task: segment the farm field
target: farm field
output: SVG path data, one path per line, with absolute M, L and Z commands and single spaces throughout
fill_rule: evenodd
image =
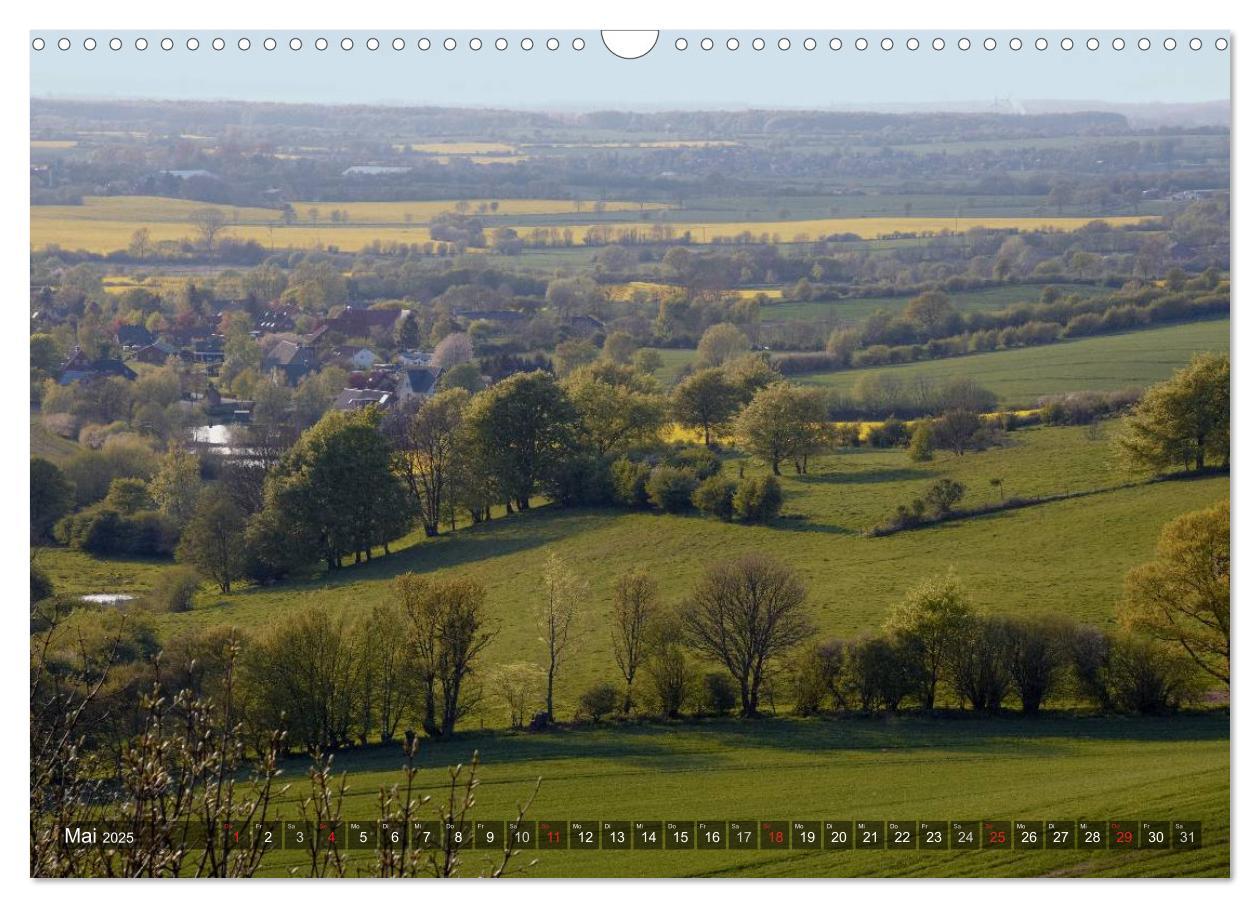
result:
M 892 375 L 907 382 L 920 375 L 938 380 L 963 374 L 997 394 L 1002 407 L 1033 405 L 1040 396 L 1086 390 L 1104 391 L 1143 386 L 1166 379 L 1199 352 L 1228 351 L 1230 344 L 1230 323 L 1226 318 L 1060 342 L 1044 346 L 998 351 L 945 359 L 800 376 L 801 381 L 849 394 L 863 376 L 873 373 Z
M 646 281 L 632 281 L 624 283 L 607 285 L 605 289 L 610 299 L 618 301 L 627 301 L 633 299 L 635 295 L 640 293 L 655 298 L 662 294 L 669 293 L 679 289 L 676 285 Z M 741 288 L 729 292 L 741 298 L 751 298 L 761 294 L 772 300 L 782 299 L 782 288 Z
M 817 301 L 783 301 L 764 308 L 761 313 L 763 319 L 777 321 L 811 321 L 815 320 L 857 322 L 880 310 L 895 312 L 902 310 L 912 297 L 906 295 L 892 296 L 861 297 L 839 300 Z M 952 292 L 948 292 L 950 303 L 962 312 L 1000 309 L 1014 304 L 1039 302 L 1044 287 L 1054 286 L 1065 296 L 1074 294 L 1089 298 L 1112 291 L 1092 284 L 1022 284 Z
M 316 604 L 344 614 L 360 614 L 390 595 L 391 578 L 405 570 L 477 577 L 485 586 L 497 636 L 486 652 L 487 665 L 527 658 L 538 648 L 534 617 L 542 559 L 550 549 L 584 568 L 592 583 L 588 609 L 579 621 L 583 642 L 557 682 L 559 716 L 570 718 L 578 693 L 594 682 L 616 677 L 607 626 L 613 585 L 620 574 L 641 565 L 659 580 L 665 602 L 681 600 L 710 561 L 748 551 L 764 551 L 781 557 L 801 573 L 810 592 L 811 609 L 824 637 L 848 637 L 878 628 L 890 606 L 922 577 L 956 568 L 979 606 L 1008 612 L 1049 611 L 1105 623 L 1111 621 L 1125 571 L 1149 557 L 1161 525 L 1178 514 L 1206 506 L 1228 494 L 1228 477 L 1214 476 L 1121 489 L 875 539 L 858 535 L 943 476 L 958 479 L 968 488 L 963 504 L 980 504 L 1006 496 L 1108 488 L 1134 479 L 1111 459 L 1107 438 L 1091 438 L 1084 428 L 1032 428 L 1011 433 L 1008 446 L 958 457 L 942 454 L 927 464 L 911 464 L 904 451 L 859 449 L 818 459 L 808 476 L 784 475 L 786 517 L 769 526 L 732 525 L 704 518 L 611 510 L 542 508 L 426 541 L 417 533 L 393 547 L 395 554 L 359 567 L 275 587 L 242 589 L 224 597 L 205 588 L 192 612 L 158 616 L 163 635 L 194 626 L 234 625 L 256 632 L 297 609 Z M 140 591 L 156 575 L 156 563 L 98 560 L 70 550 L 44 548 L 37 556 L 59 592 L 72 595 Z M 504 720 L 490 709 L 484 720 L 498 726 Z M 1001 477 L 1001 492 L 989 482 Z
M 418 243 L 431 239 L 422 223 L 442 211 L 453 210 L 454 202 L 438 201 L 410 203 L 292 203 L 299 219 L 286 226 L 275 209 L 221 206 L 229 221 L 225 234 L 279 248 L 306 248 L 319 245 L 355 250 L 377 239 L 383 242 Z M 153 242 L 184 240 L 194 234 L 189 215 L 204 204 L 164 197 L 87 197 L 82 205 L 31 206 L 31 247 L 53 245 L 102 253 L 126 248 L 135 229 L 148 226 Z M 676 236 L 689 231 L 694 242 L 707 243 L 748 233 L 788 242 L 803 238 L 810 241 L 833 234 L 853 233 L 867 240 L 895 232 L 963 231 L 978 226 L 1024 230 L 1046 229 L 1074 230 L 1093 219 L 1076 217 L 874 217 L 768 221 L 669 222 Z M 511 227 L 511 217 L 547 214 L 572 214 L 571 222 L 551 225 L 572 229 L 580 242 L 582 233 L 599 223 L 575 209 L 573 202 L 560 200 L 503 200 L 495 219 Z M 616 222 L 617 229 L 651 230 L 655 222 Z M 332 223 L 328 216 L 333 209 L 351 212 L 349 223 Z M 639 209 L 639 202 L 609 203 L 610 211 Z M 1116 225 L 1139 223 L 1143 218 L 1119 217 L 1105 219 Z M 312 223 L 307 211 L 312 207 L 321 209 L 321 222 Z M 405 223 L 407 213 L 414 214 L 414 226 Z M 511 201 L 518 201 L 520 210 L 510 211 Z M 475 213 L 477 202 L 472 201 L 469 210 Z
M 724 819 L 826 820 L 831 819 L 1202 819 L 1204 849 L 1186 852 L 1137 851 L 864 852 L 785 851 L 529 852 L 515 866 L 539 859 L 527 876 L 1167 876 L 1224 876 L 1229 874 L 1229 720 L 1222 712 L 1177 719 L 1101 719 L 1048 714 L 1033 720 L 900 717 L 887 719 L 734 721 L 576 729 L 543 735 L 472 733 L 421 748 L 419 783 L 427 794 L 440 798 L 446 766 L 466 761 L 475 749 L 483 761 L 473 819 L 510 819 L 539 778 L 543 779 L 528 819 Z M 375 817 L 377 791 L 400 781 L 400 748 L 386 745 L 340 753 L 333 766 L 348 774 L 349 792 L 341 815 L 349 820 Z M 292 760 L 285 772 L 294 788 L 276 815 L 296 818 L 295 798 L 305 789 L 303 760 Z M 265 860 L 266 875 L 284 875 L 301 860 L 281 852 Z M 466 852 L 466 876 L 477 873 L 490 859 L 486 852 Z

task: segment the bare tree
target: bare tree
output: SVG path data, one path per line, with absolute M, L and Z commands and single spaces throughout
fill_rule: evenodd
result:
M 538 617 L 540 639 L 546 649 L 546 715 L 549 723 L 554 715 L 554 683 L 559 668 L 576 638 L 574 627 L 579 603 L 586 598 L 588 591 L 586 583 L 572 571 L 562 557 L 553 551 L 546 558 L 542 579 L 543 602 Z
M 203 246 L 207 252 L 213 251 L 216 239 L 221 231 L 227 227 L 227 219 L 221 209 L 207 206 L 193 210 L 189 215 L 190 221 L 197 231 Z
M 452 734 L 459 719 L 467 714 L 475 704 L 477 697 L 468 695 L 466 683 L 474 668 L 474 661 L 494 637 L 494 632 L 486 628 L 484 610 L 485 590 L 478 582 L 467 579 L 431 581 L 412 572 L 395 578 L 395 590 L 408 620 L 408 629 L 418 664 L 417 673 L 423 688 L 422 722 L 426 732 L 434 736 Z
M 615 660 L 626 682 L 623 712 L 628 714 L 632 708 L 633 686 L 636 675 L 644 660 L 645 642 L 649 628 L 659 608 L 659 596 L 658 585 L 643 569 L 624 574 L 617 582 L 614 594 L 612 640 Z
M 689 643 L 697 650 L 721 663 L 731 674 L 740 687 L 742 715 L 753 718 L 758 714 L 758 704 L 769 663 L 810 637 L 816 631 L 812 622 L 805 613 L 806 590 L 798 576 L 784 564 L 764 554 L 750 553 L 708 569 L 682 610 L 683 627 Z

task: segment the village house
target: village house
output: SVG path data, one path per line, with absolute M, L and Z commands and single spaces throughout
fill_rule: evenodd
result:
M 262 334 L 290 332 L 295 328 L 295 320 L 300 311 L 294 306 L 274 306 L 260 313 L 255 322 L 255 329 Z
M 381 359 L 368 347 L 352 345 L 339 345 L 330 349 L 329 355 L 332 360 L 354 369 L 361 370 L 369 369 Z
M 115 335 L 115 339 L 118 345 L 125 350 L 146 347 L 154 342 L 154 336 L 148 329 L 141 325 L 124 324 L 119 326 Z
M 407 314 L 403 309 L 366 309 L 347 306 L 334 318 L 325 323 L 328 328 L 346 337 L 369 337 L 373 330 L 393 330 L 397 322 Z
M 370 406 L 385 408 L 391 407 L 395 401 L 395 397 L 393 393 L 387 390 L 378 390 L 363 388 L 347 388 L 340 393 L 333 403 L 332 408 L 339 411 L 355 411 Z
M 136 361 L 159 366 L 164 365 L 170 357 L 178 355 L 178 351 L 174 346 L 163 341 L 158 340 L 140 348 L 135 352 L 134 357 Z
M 431 367 L 408 367 L 400 370 L 397 385 L 397 397 L 402 403 L 415 399 L 423 400 L 435 395 L 443 370 Z
M 427 366 L 432 362 L 432 352 L 420 350 L 402 350 L 397 357 L 397 361 L 402 367 Z
M 314 349 L 309 346 L 301 345 L 289 340 L 280 340 L 274 344 L 262 359 L 262 372 L 269 373 L 274 371 L 282 374 L 287 384 L 296 385 L 308 374 L 318 370 L 318 362 Z
M 82 349 L 76 346 L 58 373 L 58 383 L 63 385 L 112 377 L 121 377 L 127 380 L 134 380 L 138 375 L 121 360 L 104 357 L 95 359 L 90 358 Z

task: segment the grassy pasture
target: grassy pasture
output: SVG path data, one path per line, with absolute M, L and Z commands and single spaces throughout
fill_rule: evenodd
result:
M 902 295 L 857 298 L 823 301 L 783 301 L 767 307 L 761 311 L 764 319 L 776 321 L 807 321 L 820 320 L 858 322 L 881 309 L 895 313 L 905 308 L 911 297 Z M 1088 298 L 1110 292 L 1108 288 L 1082 284 L 1015 284 L 1004 286 L 948 293 L 951 304 L 962 312 L 1000 309 L 1013 304 L 1039 302 L 1043 288 L 1047 286 L 1056 286 L 1064 296 L 1075 294 Z
M 528 817 L 537 820 L 631 820 L 1042 819 L 1202 820 L 1204 848 L 1198 851 L 664 851 L 528 852 L 517 866 L 539 859 L 527 876 L 840 876 L 1221 876 L 1229 874 L 1229 721 L 1222 713 L 1166 719 L 1099 719 L 1047 714 L 1037 719 L 926 719 L 711 721 L 694 724 L 587 728 L 544 735 L 473 733 L 421 748 L 420 786 L 439 798 L 446 766 L 466 761 L 475 748 L 483 760 L 474 819 L 511 819 L 538 777 L 544 780 Z M 396 745 L 358 749 L 339 756 L 334 766 L 348 773 L 349 791 L 342 815 L 349 819 L 372 819 L 378 790 L 399 782 L 401 759 Z M 305 789 L 302 760 L 292 761 L 293 792 L 278 807 L 278 817 L 297 817 L 293 798 Z M 268 856 L 263 872 L 283 876 L 301 860 L 291 851 Z M 466 874 L 478 873 L 489 860 L 485 852 L 467 852 Z
M 1149 557 L 1161 525 L 1180 513 L 1202 507 L 1228 494 L 1228 478 L 1211 477 L 1130 488 L 874 539 L 858 535 L 941 477 L 957 478 L 968 488 L 964 503 L 982 503 L 1000 495 L 989 479 L 1001 478 L 1006 496 L 1108 488 L 1131 478 L 1111 459 L 1109 445 L 1077 428 L 1035 428 L 1012 433 L 1007 446 L 961 457 L 942 454 L 927 464 L 912 464 L 903 451 L 856 450 L 820 458 L 806 477 L 784 476 L 787 518 L 765 527 L 734 525 L 699 517 L 618 511 L 544 508 L 426 541 L 417 533 L 395 546 L 395 554 L 365 565 L 276 587 L 241 589 L 226 597 L 206 590 L 194 611 L 160 617 L 163 634 L 194 626 L 232 624 L 256 631 L 296 609 L 319 604 L 341 613 L 360 614 L 389 596 L 392 577 L 407 570 L 477 577 L 485 586 L 498 635 L 486 653 L 487 664 L 540 658 L 534 619 L 543 553 L 554 548 L 591 579 L 589 606 L 579 621 L 582 641 L 558 682 L 559 713 L 568 718 L 580 692 L 593 682 L 616 677 L 607 627 L 613 584 L 621 573 L 641 565 L 659 580 L 666 602 L 684 598 L 705 566 L 716 558 L 757 550 L 777 555 L 800 570 L 810 590 L 812 610 L 824 636 L 849 636 L 877 628 L 891 605 L 922 577 L 956 566 L 980 606 L 1010 612 L 1050 610 L 1089 621 L 1110 622 L 1125 571 Z M 131 592 L 150 583 L 156 564 L 97 560 L 65 549 L 42 549 L 39 557 L 61 593 Z M 496 726 L 503 720 L 491 709 L 485 720 Z
M 974 379 L 982 386 L 996 392 L 1003 407 L 1033 405 L 1040 396 L 1084 390 L 1113 390 L 1146 385 L 1166 379 L 1199 352 L 1228 351 L 1230 343 L 1229 320 L 1221 319 L 1060 342 L 1044 346 L 989 352 L 961 357 L 802 376 L 800 381 L 850 393 L 862 376 L 873 372 L 894 375 L 907 383 L 919 375 L 939 380 L 960 374 Z

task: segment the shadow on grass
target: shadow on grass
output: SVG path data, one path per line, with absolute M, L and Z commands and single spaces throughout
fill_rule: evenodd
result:
M 715 719 L 673 723 L 637 723 L 557 728 L 545 733 L 465 732 L 445 741 L 423 741 L 418 763 L 429 769 L 464 763 L 476 749 L 485 764 L 496 767 L 566 760 L 607 760 L 637 764 L 640 768 L 676 771 L 689 768 L 712 769 L 723 751 L 757 749 L 815 755 L 868 752 L 916 754 L 929 750 L 954 751 L 983 749 L 995 756 L 1036 756 L 1039 749 L 1060 751 L 1065 742 L 1228 742 L 1230 717 L 1225 709 L 1166 717 L 1083 716 L 1059 711 L 1032 718 L 1020 716 L 977 717 L 967 713 L 830 718 Z M 354 748 L 336 755 L 338 770 L 352 772 L 388 772 L 402 764 L 399 743 Z
M 828 484 L 853 485 L 908 481 L 929 480 L 938 475 L 939 471 L 928 468 L 887 467 L 866 469 L 852 472 L 833 471 L 824 473 L 813 473 L 789 477 L 794 481 L 806 484 Z

